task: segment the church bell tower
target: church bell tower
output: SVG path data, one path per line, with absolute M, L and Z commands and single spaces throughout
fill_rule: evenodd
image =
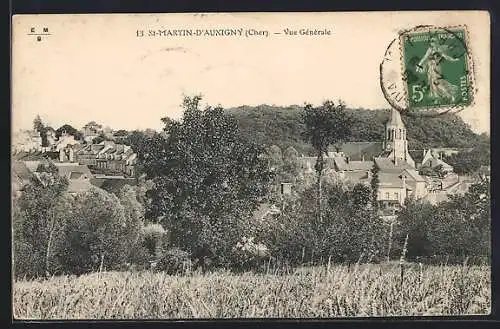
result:
M 415 164 L 408 152 L 407 133 L 405 126 L 401 118 L 399 111 L 391 108 L 391 114 L 389 119 L 386 124 L 385 133 L 384 149 L 387 151 L 391 151 L 389 157 L 396 165 L 402 162 L 405 162 L 415 168 Z

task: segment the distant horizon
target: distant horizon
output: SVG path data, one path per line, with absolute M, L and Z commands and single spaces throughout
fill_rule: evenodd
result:
M 50 127 L 56 130 L 66 124 L 67 124 L 80 131 L 88 123 L 92 121 L 100 125 L 104 128 L 109 128 L 115 131 L 121 130 L 132 131 L 141 131 L 152 130 L 158 132 L 162 132 L 163 127 L 154 128 L 156 127 L 131 128 L 116 127 L 111 124 L 101 122 L 94 119 L 90 119 L 79 126 L 70 122 L 65 122 L 55 125 L 51 124 L 51 120 L 45 120 L 43 115 L 39 114 L 35 114 L 33 121 L 37 115 L 39 115 L 43 123 L 46 127 Z M 305 105 L 294 104 L 290 105 L 282 105 L 264 103 L 256 105 L 247 105 L 249 104 L 226 107 L 221 107 L 225 110 L 233 110 L 245 107 L 256 108 L 264 106 L 278 108 L 301 108 Z M 390 111 L 391 107 L 381 108 L 374 108 L 346 106 L 346 110 L 357 110 L 382 111 Z M 462 120 L 471 130 L 473 132 L 478 135 L 485 134 L 490 137 L 490 131 L 477 131 L 465 120 L 459 114 L 458 112 L 457 114 Z M 33 130 L 33 125 L 30 127 L 19 128 L 16 130 L 11 130 L 11 133 L 30 130 Z M 202 104 L 202 108 L 209 106 L 213 108 L 219 106 L 217 105 Z M 318 104 L 311 104 L 317 107 Z M 157 121 L 161 122 L 160 117 Z M 173 119 L 180 119 L 169 117 Z

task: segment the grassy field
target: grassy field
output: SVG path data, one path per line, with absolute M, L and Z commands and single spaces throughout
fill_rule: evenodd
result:
M 47 280 L 15 281 L 13 288 L 13 312 L 16 319 L 141 319 L 267 317 L 329 317 L 486 314 L 490 313 L 490 267 L 460 266 L 405 266 L 403 281 L 398 264 L 379 265 L 341 266 L 303 268 L 286 275 L 248 273 L 239 275 L 223 272 L 205 274 L 195 273 L 188 276 L 170 276 L 162 273 L 140 272 L 118 272 L 96 273 L 77 277 L 59 276 Z

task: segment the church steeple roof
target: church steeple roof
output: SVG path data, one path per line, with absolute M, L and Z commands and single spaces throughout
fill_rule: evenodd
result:
M 401 118 L 399 111 L 395 110 L 397 109 L 392 108 L 391 111 L 391 115 L 386 125 L 387 127 L 388 125 L 395 126 L 404 127 L 404 124 Z

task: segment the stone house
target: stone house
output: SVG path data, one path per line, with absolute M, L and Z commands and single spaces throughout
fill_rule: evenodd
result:
M 122 144 L 117 144 L 112 141 L 104 141 L 98 144 L 89 144 L 75 151 L 74 152 L 74 160 L 80 164 L 88 165 L 91 169 L 104 174 L 112 174 L 110 175 L 122 174 L 128 176 L 135 176 L 135 165 L 137 161 L 137 154 L 133 152 L 130 146 Z

